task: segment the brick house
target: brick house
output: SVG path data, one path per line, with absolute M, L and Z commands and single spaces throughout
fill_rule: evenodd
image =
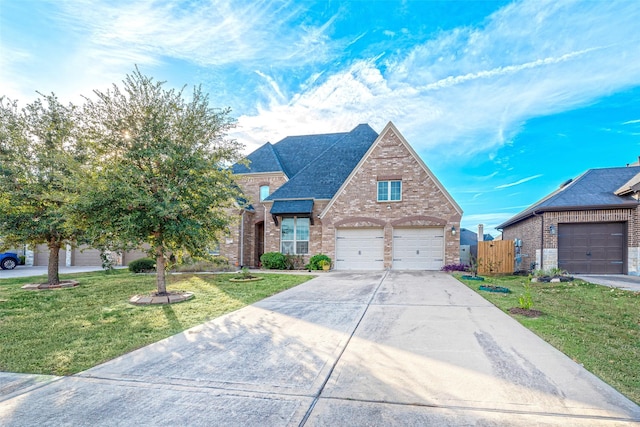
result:
M 538 269 L 560 268 L 571 273 L 594 274 L 619 274 L 640 275 L 640 165 L 614 168 L 590 169 L 578 177 L 563 184 L 559 189 L 497 227 L 502 230 L 504 240 L 521 240 L 519 268 L 526 269 L 535 262 Z
M 248 202 L 246 207 L 237 209 L 238 223 L 220 245 L 220 253 L 237 266 L 258 266 L 261 253 L 274 252 L 302 256 L 305 263 L 312 255 L 323 253 L 333 260 L 333 268 L 347 270 L 412 269 L 438 270 L 446 264 L 459 262 L 459 228 L 462 210 L 391 122 L 378 134 L 364 123 L 349 132 L 287 137 L 275 144 L 267 143 L 247 156 L 248 165 L 237 164 L 232 167 Z

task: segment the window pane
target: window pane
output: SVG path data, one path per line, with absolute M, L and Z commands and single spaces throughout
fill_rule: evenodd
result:
M 392 200 L 396 201 L 401 200 L 401 186 L 402 182 L 400 181 L 393 181 L 389 184 L 391 184 L 391 196 L 390 200 Z
M 268 197 L 269 195 L 269 186 L 261 186 L 260 189 L 260 201 L 262 201 Z
M 285 254 L 286 255 L 290 255 L 294 254 L 294 242 L 290 241 L 283 241 L 281 245 L 282 246 L 281 253 Z
M 283 218 L 282 220 L 281 231 L 281 240 L 285 241 L 286 240 L 294 241 L 294 218 Z
M 302 242 L 298 241 L 296 244 L 296 248 L 297 254 L 307 254 L 308 252 L 308 241 L 304 241 Z
M 388 200 L 388 182 L 384 181 L 380 181 L 379 183 L 378 181 L 378 201 L 384 201 Z
M 309 241 L 309 218 L 297 218 L 296 223 L 296 241 Z

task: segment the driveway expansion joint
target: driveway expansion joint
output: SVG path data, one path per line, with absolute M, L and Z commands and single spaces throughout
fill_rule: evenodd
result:
M 306 423 L 314 409 L 335 369 L 341 358 L 356 332 L 383 283 L 389 274 L 389 270 L 386 270 L 381 278 L 374 291 L 371 295 L 359 319 L 345 343 L 338 356 L 335 360 L 325 379 L 320 387 L 307 411 L 299 424 L 299 427 L 303 427 Z

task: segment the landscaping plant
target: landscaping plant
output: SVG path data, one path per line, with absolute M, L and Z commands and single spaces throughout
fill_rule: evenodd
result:
M 331 262 L 331 258 L 328 256 L 324 254 L 318 254 L 311 257 L 308 264 L 304 267 L 310 270 L 322 270 L 323 268 L 321 264 L 322 261 L 328 262 L 330 266 Z
M 87 162 L 86 150 L 77 138 L 78 119 L 77 107 L 71 104 L 67 106 L 60 103 L 55 95 L 40 95 L 39 99 L 21 109 L 17 108 L 17 103 L 0 96 L 0 172 L 2 189 L 0 193 L 0 230 L 4 247 L 46 244 L 49 251 L 46 285 L 59 286 L 59 254 L 62 247 L 75 244 L 82 235 L 82 228 L 73 222 L 70 215 L 74 199 L 80 195 L 78 172 Z
M 287 269 L 287 261 L 286 256 L 279 252 L 268 252 L 261 255 L 260 260 L 263 267 L 267 269 L 275 269 L 282 270 Z
M 81 182 L 83 187 L 74 209 L 76 222 L 86 231 L 88 241 L 94 246 L 117 250 L 150 246 L 155 261 L 157 294 L 166 294 L 166 264 L 170 255 L 184 251 L 196 257 L 204 257 L 233 220 L 230 210 L 236 206 L 242 194 L 228 165 L 241 160 L 243 146 L 235 140 L 226 138 L 226 134 L 235 125 L 228 109 L 217 109 L 209 105 L 209 97 L 197 86 L 190 93 L 166 88 L 164 83 L 144 75 L 137 69 L 123 80 L 122 86 L 114 85 L 108 91 L 94 91 L 94 97 L 87 98 L 82 111 L 83 123 L 81 135 L 86 144 L 91 164 Z

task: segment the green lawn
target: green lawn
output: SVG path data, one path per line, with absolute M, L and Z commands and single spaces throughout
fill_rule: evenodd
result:
M 227 313 L 309 280 L 313 276 L 278 274 L 260 274 L 264 279 L 256 282 L 234 283 L 227 281 L 233 274 L 197 275 L 185 274 L 167 276 L 169 290 L 186 290 L 195 292 L 195 298 L 178 304 L 158 306 L 135 306 L 128 303 L 129 297 L 137 294 L 154 292 L 155 288 L 155 276 L 134 274 L 119 269 L 113 275 L 100 272 L 66 275 L 61 275 L 63 279 L 73 278 L 80 281 L 80 286 L 75 288 L 41 291 L 27 291 L 20 288 L 23 284 L 44 281 L 41 278 L 0 279 L 0 371 L 63 375 L 73 374 Z
M 513 316 L 522 324 L 593 373 L 637 403 L 640 403 L 640 292 L 625 291 L 578 281 L 566 283 L 531 283 L 532 308 L 543 312 L 543 316 L 536 318 L 529 318 L 519 315 Z M 529 278 L 516 276 L 496 277 L 486 277 L 484 282 L 463 280 L 457 275 L 459 280 L 476 291 L 499 308 L 507 312 L 510 308 L 519 306 L 518 299 L 525 292 L 524 285 L 529 282 Z M 477 290 L 480 284 L 485 284 L 508 287 L 512 294 L 500 294 Z

